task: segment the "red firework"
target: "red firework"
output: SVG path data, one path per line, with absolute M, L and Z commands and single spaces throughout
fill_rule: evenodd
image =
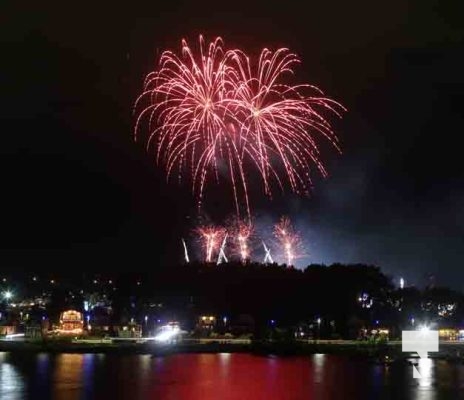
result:
M 282 217 L 279 223 L 275 225 L 274 230 L 274 234 L 278 241 L 281 247 L 281 251 L 285 259 L 288 267 L 289 266 L 293 265 L 295 258 L 299 257 L 298 251 L 301 246 L 301 241 L 299 235 L 295 231 L 290 221 L 287 217 Z
M 219 169 L 226 169 L 231 179 L 237 213 L 239 216 L 243 197 L 248 217 L 250 213 L 248 197 L 248 181 L 246 169 L 254 165 L 262 178 L 264 193 L 271 195 L 273 181 L 284 189 L 284 180 L 288 181 L 292 190 L 298 193 L 307 193 L 311 185 L 311 169 L 314 164 L 324 177 L 327 173 L 321 161 L 317 141 L 320 136 L 326 137 L 338 150 L 337 139 L 323 113 L 330 112 L 339 115 L 344 108 L 338 103 L 324 96 L 318 88 L 308 85 L 291 85 L 282 83 L 284 76 L 293 74 L 293 67 L 300 62 L 298 57 L 284 48 L 273 52 L 264 48 L 255 69 L 246 54 L 238 50 L 224 50 L 222 39 L 218 38 L 206 45 L 200 35 L 199 54 L 195 55 L 184 39 L 182 43 L 182 54 L 178 55 L 171 51 L 162 52 L 158 69 L 147 76 L 142 93 L 136 101 L 136 109 L 140 110 L 135 127 L 136 138 L 142 121 L 148 122 L 149 135 L 146 146 L 155 141 L 157 161 L 162 159 L 166 165 L 168 179 L 175 169 L 180 180 L 185 170 L 191 173 L 193 191 L 197 193 L 201 204 L 205 186 L 211 177 L 219 178 Z
M 202 244 L 205 254 L 205 262 L 210 263 L 214 261 L 214 257 L 218 252 L 221 246 L 223 240 L 226 233 L 225 229 L 219 227 L 211 226 L 198 227 L 197 231 L 200 237 L 199 238 Z
M 251 237 L 253 233 L 253 227 L 250 221 L 247 223 L 237 219 L 232 225 L 230 231 L 232 232 L 232 236 L 235 242 L 235 252 L 240 258 L 243 263 L 247 262 L 250 258 L 251 253 L 250 242 Z
M 324 96 L 318 88 L 307 84 L 297 85 L 281 84 L 284 74 L 293 74 L 293 67 L 300 62 L 299 58 L 284 48 L 273 52 L 265 48 L 261 53 L 256 71 L 251 68 L 249 59 L 244 53 L 238 53 L 234 60 L 240 73 L 240 78 L 234 91 L 233 108 L 240 123 L 241 140 L 244 142 L 242 159 L 247 159 L 253 162 L 261 174 L 266 194 L 271 195 L 271 183 L 274 179 L 283 190 L 283 186 L 279 171 L 283 170 L 293 191 L 297 193 L 308 193 L 311 182 L 310 177 L 311 165 L 315 165 L 324 177 L 327 173 L 320 159 L 316 140 L 318 134 L 324 136 L 336 149 L 340 150 L 336 137 L 329 123 L 323 116 L 321 112 L 329 110 L 339 116 L 344 108 L 338 103 Z

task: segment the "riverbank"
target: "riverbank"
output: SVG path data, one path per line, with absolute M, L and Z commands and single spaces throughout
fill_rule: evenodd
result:
M 152 341 L 141 343 L 130 341 L 126 342 L 120 341 L 113 343 L 94 342 L 78 343 L 70 341 L 57 341 L 49 340 L 47 341 L 0 341 L 0 352 L 61 353 L 106 353 L 137 354 L 146 354 L 161 355 L 179 353 L 188 353 L 247 352 L 251 352 L 251 345 L 245 344 L 210 343 L 206 344 L 179 343 L 171 344 L 157 344 Z
M 294 341 L 284 342 L 265 342 L 253 341 L 247 344 L 241 343 L 214 342 L 204 343 L 181 342 L 173 344 L 160 344 L 153 342 L 138 343 L 134 342 L 128 342 L 104 343 L 100 342 L 90 343 L 75 343 L 71 341 L 55 341 L 51 340 L 41 341 L 6 341 L 0 341 L 0 352 L 55 353 L 94 353 L 135 354 L 150 354 L 156 356 L 183 353 L 247 353 L 259 355 L 275 355 L 284 356 L 317 354 L 318 353 L 365 357 L 377 360 L 392 360 L 405 359 L 416 355 L 409 353 L 403 353 L 401 343 L 397 342 L 391 343 L 371 343 L 351 341 L 323 342 L 298 342 Z M 431 353 L 429 357 L 434 358 L 464 361 L 464 344 L 452 343 L 454 344 L 441 344 L 439 353 Z

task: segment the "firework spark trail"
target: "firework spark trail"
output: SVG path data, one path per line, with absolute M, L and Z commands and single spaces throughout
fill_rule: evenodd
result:
M 275 225 L 274 234 L 281 246 L 283 254 L 286 260 L 287 266 L 291 266 L 296 257 L 298 257 L 297 251 L 300 244 L 300 239 L 298 235 L 294 230 L 289 219 L 285 217 L 282 217 L 279 223 Z
M 166 166 L 168 179 L 175 169 L 180 180 L 185 169 L 190 170 L 193 190 L 198 196 L 201 207 L 205 187 L 211 176 L 219 181 L 219 168 L 226 168 L 230 177 L 236 210 L 239 216 L 243 197 L 247 214 L 250 219 L 250 209 L 248 195 L 249 166 L 255 166 L 261 176 L 264 192 L 271 197 L 274 181 L 283 191 L 285 179 L 295 193 L 308 193 L 311 186 L 310 166 L 314 165 L 324 177 L 327 173 L 321 161 L 317 142 L 318 136 L 323 136 L 339 150 L 337 139 L 329 123 L 324 117 L 325 112 L 339 114 L 345 109 L 340 104 L 324 96 L 318 88 L 310 85 L 291 85 L 283 83 L 301 60 L 286 49 L 279 49 L 274 52 L 263 49 L 256 68 L 252 68 L 252 63 L 242 50 L 224 50 L 222 39 L 218 38 L 206 45 L 204 39 L 200 36 L 200 54 L 196 56 L 184 39 L 181 56 L 169 51 L 162 52 L 158 69 L 147 76 L 142 93 L 136 101 L 136 110 L 140 109 L 135 128 L 136 139 L 142 122 L 148 121 L 149 136 L 147 142 L 147 147 L 155 140 L 157 161 L 163 159 Z
M 344 108 L 338 103 L 323 96 L 322 90 L 310 85 L 299 85 L 293 86 L 279 83 L 285 74 L 293 74 L 293 67 L 300 62 L 299 58 L 284 48 L 273 52 L 265 48 L 261 54 L 256 72 L 251 68 L 249 58 L 243 53 L 238 51 L 234 60 L 240 73 L 240 79 L 234 93 L 233 108 L 241 124 L 241 132 L 246 144 L 243 149 L 245 158 L 253 161 L 261 174 L 266 194 L 271 195 L 271 183 L 274 179 L 283 190 L 282 178 L 278 175 L 279 165 L 282 166 L 292 190 L 297 193 L 308 193 L 311 185 L 311 164 L 314 164 L 324 177 L 327 173 L 320 159 L 315 137 L 320 134 L 339 150 L 338 141 L 330 125 L 321 112 L 327 110 L 339 115 Z M 310 96 L 304 93 L 309 91 L 314 93 Z
M 225 253 L 225 248 L 228 235 L 228 233 L 227 232 L 224 236 L 222 243 L 220 248 L 218 257 L 217 262 L 218 265 L 222 263 L 223 262 L 228 262 L 228 260 Z
M 226 160 L 231 178 L 237 214 L 239 207 L 237 180 L 241 183 L 247 211 L 249 215 L 248 195 L 245 183 L 242 161 L 231 132 L 231 123 L 235 121 L 235 116 L 229 112 L 229 92 L 236 85 L 232 82 L 238 79 L 237 73 L 230 65 L 230 59 L 235 53 L 231 51 L 223 51 L 222 38 L 217 38 L 207 46 L 200 35 L 200 57 L 196 57 L 184 39 L 182 43 L 182 58 L 170 51 L 164 51 L 161 57 L 158 70 L 148 75 L 145 81 L 143 92 L 136 101 L 136 107 L 148 98 L 148 106 L 142 109 L 137 119 L 135 130 L 136 136 L 142 121 L 147 118 L 150 134 L 146 147 L 156 138 L 156 158 L 158 162 L 162 157 L 166 165 L 168 179 L 176 167 L 181 181 L 183 169 L 190 169 L 193 191 L 198 194 L 200 207 L 202 202 L 204 188 L 209 175 L 218 178 L 218 167 L 221 160 Z
M 186 263 L 189 263 L 190 262 L 188 254 L 187 246 L 185 241 L 182 237 L 182 242 L 184 250 L 184 258 Z
M 250 258 L 250 247 L 249 242 L 253 233 L 253 226 L 251 222 L 246 222 L 237 218 L 232 222 L 229 230 L 232 234 L 233 238 L 236 240 L 234 248 L 234 251 L 239 257 L 243 264 Z
M 242 234 L 239 234 L 238 239 L 240 250 L 241 259 L 243 263 L 245 263 L 249 257 L 248 242 L 247 244 L 248 238 L 248 237 L 246 233 Z
M 265 255 L 263 263 L 265 264 L 270 263 L 272 264 L 274 262 L 271 255 L 270 250 L 266 245 L 264 241 L 262 241 L 263 247 L 264 247 Z
M 199 232 L 201 242 L 202 242 L 205 253 L 205 262 L 210 263 L 213 261 L 214 255 L 217 250 L 220 243 L 221 243 L 221 239 L 225 234 L 224 229 L 212 226 L 207 226 L 205 227 L 201 227 L 197 229 L 198 234 Z

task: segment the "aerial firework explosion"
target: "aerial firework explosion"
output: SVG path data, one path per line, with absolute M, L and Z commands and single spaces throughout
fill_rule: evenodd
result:
M 275 225 L 274 230 L 274 234 L 281 246 L 282 251 L 287 264 L 289 266 L 293 265 L 293 263 L 296 257 L 301 256 L 297 252 L 300 246 L 301 242 L 299 235 L 295 232 L 291 224 L 290 220 L 286 217 L 282 217 L 279 223 Z
M 200 240 L 205 254 L 205 262 L 209 263 L 213 262 L 215 254 L 221 249 L 224 251 L 222 248 L 225 244 L 223 245 L 220 243 L 224 243 L 226 232 L 223 228 L 211 226 L 207 226 L 203 227 L 198 227 L 197 231 L 200 236 Z
M 240 259 L 244 264 L 250 257 L 250 246 L 249 242 L 253 231 L 253 227 L 251 222 L 247 223 L 238 219 L 237 221 L 231 225 L 233 226 L 229 229 L 233 232 L 233 236 L 236 242 L 235 243 L 236 253 L 239 253 Z
M 240 260 L 244 264 L 252 259 L 252 247 L 250 242 L 256 239 L 253 226 L 235 218 L 232 223 L 229 223 L 225 228 L 211 225 L 201 226 L 193 231 L 198 235 L 198 239 L 201 244 L 205 262 L 210 263 L 216 262 L 218 264 L 230 261 L 226 253 L 232 254 L 232 259 Z M 287 217 L 282 217 L 279 222 L 274 227 L 273 235 L 275 239 L 272 248 L 272 252 L 276 254 L 278 259 L 287 264 L 289 267 L 294 265 L 295 260 L 303 255 L 302 252 L 303 247 L 301 238 L 294 229 L 290 221 Z M 273 263 L 274 260 L 271 254 L 271 250 L 263 240 L 268 238 L 261 238 L 261 243 L 264 250 L 264 263 Z M 189 262 L 185 243 L 182 239 L 186 262 Z
M 197 193 L 201 207 L 205 185 L 212 179 L 219 180 L 219 171 L 227 170 L 230 178 L 237 216 L 244 207 L 249 218 L 250 214 L 248 191 L 249 170 L 253 165 L 261 177 L 264 192 L 271 197 L 274 183 L 283 190 L 285 180 L 296 193 L 308 193 L 311 186 L 311 171 L 313 164 L 324 177 L 327 173 L 321 161 L 317 142 L 320 136 L 325 137 L 338 150 L 337 138 L 323 114 L 327 112 L 338 115 L 345 109 L 340 104 L 324 96 L 318 88 L 307 84 L 293 85 L 284 83 L 288 76 L 293 75 L 294 68 L 300 61 L 298 57 L 284 48 L 273 51 L 266 49 L 262 50 L 256 68 L 243 51 L 224 49 L 222 39 L 218 37 L 207 45 L 200 35 L 199 55 L 195 53 L 183 39 L 181 55 L 166 50 L 161 55 L 158 68 L 146 77 L 143 91 L 136 101 L 135 109 L 139 112 L 135 128 L 136 139 L 143 123 L 147 123 L 149 132 L 147 143 L 147 149 L 153 143 L 156 149 L 156 160 L 165 162 L 168 179 L 176 171 L 180 181 L 187 170 L 191 174 L 193 192 Z

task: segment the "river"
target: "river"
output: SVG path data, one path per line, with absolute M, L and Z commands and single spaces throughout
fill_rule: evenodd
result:
M 381 399 L 464 399 L 464 365 L 449 363 L 443 360 L 426 360 L 418 366 L 423 378 L 413 378 L 412 366 L 405 363 L 395 363 L 388 365 L 378 365 L 365 359 L 342 356 L 316 354 L 308 357 L 291 357 L 257 356 L 246 354 L 180 354 L 161 357 L 145 355 L 79 354 L 50 354 L 0 353 L 0 400 L 33 399 L 110 399 L 211 400 L 278 400 Z

